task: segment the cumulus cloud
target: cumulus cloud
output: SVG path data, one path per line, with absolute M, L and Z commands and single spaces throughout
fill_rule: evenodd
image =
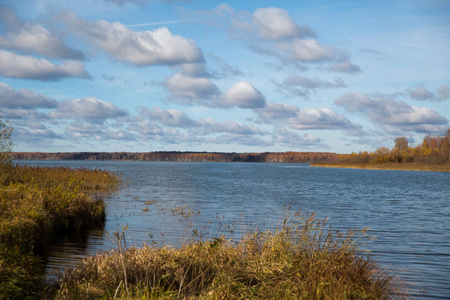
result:
M 331 46 L 322 46 L 317 40 L 313 39 L 294 39 L 289 41 L 285 41 L 277 43 L 277 48 L 282 51 L 284 56 L 289 60 L 299 61 L 304 62 L 316 62 L 321 61 L 332 60 L 336 57 L 337 53 L 336 49 Z
M 444 84 L 440 86 L 437 92 L 438 98 L 442 100 L 445 100 L 450 99 L 450 86 Z
M 198 126 L 198 123 L 190 118 L 184 113 L 178 110 L 174 109 L 169 110 L 165 110 L 156 106 L 152 109 L 148 107 L 139 107 L 138 110 L 140 114 L 149 118 L 150 120 L 158 122 L 162 124 L 174 127 L 180 127 L 184 128 L 189 127 Z
M 266 39 L 280 39 L 297 37 L 306 36 L 316 36 L 313 30 L 306 26 L 301 27 L 297 25 L 287 11 L 279 8 L 273 7 L 267 8 L 260 8 L 255 11 L 252 16 L 252 20 L 254 24 L 257 28 L 259 34 L 261 38 Z
M 117 22 L 111 23 L 104 20 L 89 21 L 79 18 L 72 12 L 61 17 L 71 30 L 76 34 L 87 38 L 97 47 L 101 49 L 119 61 L 130 63 L 136 66 L 157 65 L 173 65 L 177 64 L 203 62 L 203 54 L 192 39 L 187 39 L 177 35 L 173 35 L 166 27 L 145 31 L 134 31 L 129 29 L 126 25 Z
M 97 126 L 91 123 L 77 121 L 70 124 L 66 127 L 66 131 L 70 133 L 74 138 L 90 138 L 94 136 L 102 135 L 104 132 Z
M 260 108 L 265 107 L 266 103 L 264 95 L 259 91 L 251 84 L 245 81 L 241 81 L 232 85 L 221 97 L 221 101 L 216 103 L 220 106 L 227 107 L 236 106 L 242 108 Z
M 228 5 L 222 4 L 215 9 L 210 11 L 202 12 L 198 15 L 211 18 L 210 23 L 214 25 L 221 21 L 228 22 L 230 29 L 231 36 L 246 41 L 249 49 L 260 54 L 279 57 L 283 64 L 289 64 L 296 66 L 302 63 L 331 63 L 334 65 L 328 69 L 339 72 L 353 73 L 362 71 L 359 67 L 349 61 L 349 56 L 345 51 L 332 46 L 326 46 L 321 44 L 316 38 L 316 34 L 312 29 L 307 26 L 299 26 L 286 10 L 274 7 L 260 8 L 252 13 L 245 11 L 236 11 Z M 228 16 L 228 19 L 224 20 L 223 16 Z
M 60 39 L 56 35 L 40 25 L 29 22 L 25 22 L 18 18 L 14 10 L 7 6 L 0 5 L 0 21 L 3 25 L 3 29 L 4 35 L 0 35 L 0 47 L 11 50 L 16 50 L 28 54 L 36 54 L 43 55 L 49 58 L 69 59 L 76 60 L 84 58 L 84 54 L 79 50 L 72 49 Z
M 381 98 L 373 99 L 366 95 L 361 93 L 347 93 L 335 101 L 334 104 L 344 107 L 348 112 L 357 112 L 367 116 L 372 122 L 384 125 L 390 129 L 395 128 L 406 131 L 410 131 L 422 133 L 425 132 L 440 132 L 448 125 L 448 119 L 432 109 L 425 107 L 419 107 L 410 105 L 402 101 L 397 101 L 390 99 Z
M 210 118 L 202 119 L 197 122 L 201 126 L 196 132 L 200 134 L 204 135 L 212 133 L 228 133 L 244 135 L 261 135 L 262 131 L 257 127 L 249 126 L 241 122 L 232 121 L 228 121 L 218 122 Z
M 289 128 L 299 130 L 343 130 L 349 135 L 356 135 L 361 134 L 362 128 L 360 125 L 354 124 L 344 116 L 337 113 L 327 108 L 300 108 L 294 105 L 283 103 L 268 102 L 265 108 L 255 110 L 258 116 L 258 121 L 262 123 L 273 124 L 271 123 L 281 124 L 286 123 Z
M 277 126 L 274 131 L 274 142 L 287 146 L 290 148 L 294 147 L 296 148 L 300 147 L 304 148 L 315 147 L 323 146 L 321 142 L 322 142 L 320 138 L 307 133 L 300 135 L 298 133 L 289 131 L 285 128 L 281 126 Z
M 339 130 L 355 129 L 359 128 L 344 116 L 337 113 L 327 108 L 300 108 L 295 117 L 289 118 L 287 121 L 289 127 L 293 129 L 305 130 L 314 129 Z
M 354 64 L 347 60 L 343 60 L 345 61 L 340 61 L 335 63 L 330 69 L 331 71 L 343 73 L 359 73 L 362 71 L 360 67 Z
M 290 118 L 294 118 L 299 110 L 299 107 L 285 103 L 268 102 L 264 108 L 255 109 L 258 115 L 258 120 L 263 123 L 269 123 L 283 121 L 283 122 Z
M 15 109 L 19 108 L 20 109 L 46 108 L 55 108 L 57 105 L 56 101 L 45 95 L 39 95 L 32 91 L 28 89 L 24 89 L 16 90 L 12 88 L 6 84 L 0 82 L 0 107 L 4 108 Z
M 278 87 L 280 91 L 289 93 L 295 96 L 308 97 L 312 91 L 319 89 L 327 89 L 347 87 L 342 79 L 338 77 L 334 77 L 334 82 L 328 81 L 324 81 L 317 78 L 313 79 L 298 75 L 293 75 L 288 77 L 281 83 L 274 82 Z
M 435 95 L 424 87 L 417 87 L 413 89 L 411 89 L 409 90 L 409 94 L 412 99 L 419 100 L 431 100 L 435 99 Z
M 55 81 L 70 77 L 89 78 L 90 76 L 84 68 L 84 64 L 80 61 L 70 60 L 63 61 L 60 65 L 56 65 L 46 59 L 20 55 L 0 49 L 0 76 L 16 78 L 22 78 L 39 80 L 44 81 Z
M 445 100 L 450 99 L 450 86 L 446 85 L 442 85 L 438 88 L 437 95 L 440 100 Z
M 178 73 L 173 76 L 169 78 L 165 81 L 164 85 L 169 91 L 173 97 L 179 101 L 184 102 L 190 104 L 198 102 L 197 100 L 202 99 L 211 99 L 216 96 L 220 94 L 220 91 L 216 85 L 212 83 L 210 79 L 205 78 L 192 77 Z
M 61 136 L 53 131 L 45 128 L 31 128 L 15 127 L 12 136 L 15 141 L 25 142 L 35 147 L 35 142 L 42 142 L 43 140 L 50 141 L 61 138 Z
M 91 97 L 86 97 L 68 101 L 59 102 L 56 110 L 49 113 L 50 118 L 54 118 L 63 119 L 61 118 L 74 119 L 81 118 L 87 120 L 95 122 L 102 122 L 107 119 L 112 118 L 122 117 L 127 115 L 126 111 L 117 107 L 114 104 Z

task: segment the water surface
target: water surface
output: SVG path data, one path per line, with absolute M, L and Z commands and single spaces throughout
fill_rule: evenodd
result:
M 397 275 L 416 286 L 412 294 L 420 299 L 450 299 L 450 173 L 326 168 L 316 168 L 303 164 L 223 163 L 72 161 L 15 161 L 20 164 L 47 166 L 59 166 L 100 168 L 117 172 L 127 181 L 126 186 L 112 198 L 107 200 L 107 220 L 104 230 L 91 231 L 87 236 L 67 238 L 53 248 L 48 259 L 48 273 L 54 273 L 72 265 L 81 257 L 114 248 L 115 244 L 112 233 L 126 228 L 127 244 L 135 246 L 154 243 L 177 246 L 192 235 L 193 231 L 208 238 L 227 231 L 227 226 L 233 229 L 233 234 L 237 235 L 245 229 L 276 227 L 285 206 L 291 204 L 293 209 L 301 208 L 304 213 L 316 212 L 316 218 L 328 218 L 334 229 L 344 230 L 354 228 L 359 229 L 370 227 L 369 235 L 376 236 L 377 240 L 366 245 L 372 251 L 376 261 Z M 236 221 L 241 225 L 232 227 Z M 181 211 L 185 214 L 172 214 Z

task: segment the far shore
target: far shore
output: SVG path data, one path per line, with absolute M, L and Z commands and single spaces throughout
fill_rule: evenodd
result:
M 440 165 L 417 163 L 367 163 L 345 162 L 316 162 L 309 165 L 315 167 L 321 167 L 342 168 L 363 169 L 386 170 L 396 170 L 419 171 L 429 171 L 446 172 L 450 172 L 450 164 Z

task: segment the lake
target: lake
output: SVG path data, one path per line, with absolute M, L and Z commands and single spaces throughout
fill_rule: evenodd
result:
M 104 229 L 91 231 L 85 236 L 67 237 L 54 246 L 47 258 L 47 272 L 49 277 L 74 264 L 83 257 L 116 247 L 113 236 L 114 232 L 125 230 L 127 246 L 139 246 L 144 243 L 177 246 L 189 239 L 194 231 L 206 239 L 228 232 L 230 236 L 238 238 L 242 232 L 258 228 L 267 229 L 276 227 L 282 216 L 284 205 L 291 205 L 293 210 L 301 209 L 304 213 L 316 212 L 316 219 L 328 218 L 333 229 L 340 230 L 370 228 L 369 234 L 377 238 L 365 247 L 371 251 L 375 260 L 401 278 L 413 284 L 412 295 L 420 299 L 450 299 L 450 173 L 405 171 L 343 169 L 333 168 L 314 168 L 305 164 L 157 162 L 79 161 L 15 161 L 15 163 L 37 166 L 63 166 L 107 169 L 120 174 L 127 184 L 107 201 L 107 220 Z

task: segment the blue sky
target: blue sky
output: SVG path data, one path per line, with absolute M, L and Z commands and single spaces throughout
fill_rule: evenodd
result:
M 187 0 L 40 0 L 0 1 L 0 118 L 14 124 L 14 151 L 64 152 L 69 151 L 213 151 L 236 152 L 293 151 L 327 151 L 345 153 L 393 146 L 394 137 L 406 136 L 413 145 L 420 143 L 425 134 L 442 135 L 450 125 L 450 0 L 339 1 L 272 1 L 256 0 L 228 2 Z

